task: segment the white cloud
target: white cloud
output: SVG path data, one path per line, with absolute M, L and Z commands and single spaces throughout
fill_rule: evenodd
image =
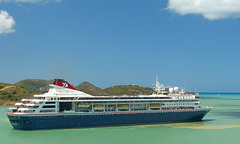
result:
M 11 33 L 16 31 L 13 29 L 13 26 L 15 25 L 15 21 L 14 20 L 7 12 L 8 11 L 0 11 L 0 34 Z
M 210 20 L 214 20 L 228 18 L 239 18 L 240 16 L 240 0 L 169 0 L 167 9 L 181 15 L 194 14 L 203 15 L 203 17 L 208 19 Z

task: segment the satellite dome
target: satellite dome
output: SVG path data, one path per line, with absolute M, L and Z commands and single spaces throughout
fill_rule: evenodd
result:
M 178 87 L 174 87 L 174 92 L 178 92 Z
M 173 92 L 173 88 L 169 88 L 169 92 L 172 93 Z

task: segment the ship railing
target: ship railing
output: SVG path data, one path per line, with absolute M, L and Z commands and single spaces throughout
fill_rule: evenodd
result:
M 20 106 L 22 107 L 17 107 L 21 109 L 22 108 L 35 109 L 39 108 L 38 107 L 30 106 Z
M 30 101 L 25 101 L 27 102 L 23 102 L 23 104 L 42 104 L 43 102 Z
M 16 106 L 12 106 L 8 109 L 15 109 L 20 108 Z
M 16 103 L 15 106 L 20 106 L 24 103 Z
M 15 113 L 24 114 L 26 113 L 26 110 L 18 110 L 20 111 L 16 111 Z

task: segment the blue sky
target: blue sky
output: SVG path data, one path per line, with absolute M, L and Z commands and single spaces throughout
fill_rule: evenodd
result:
M 194 0 L 190 2 L 186 0 L 153 0 L 149 1 L 143 0 L 101 0 L 56 0 L 0 0 L 0 49 L 1 53 L 0 58 L 1 63 L 0 76 L 0 82 L 14 83 L 24 79 L 46 79 L 63 78 L 76 85 L 84 81 L 87 81 L 99 87 L 104 88 L 115 85 L 130 84 L 137 84 L 143 86 L 152 87 L 156 75 L 159 75 L 159 81 L 167 86 L 177 86 L 184 87 L 188 90 L 196 91 L 223 92 L 240 92 L 240 60 L 239 56 L 240 52 L 240 30 L 239 26 L 240 8 L 240 3 L 236 0 L 232 0 L 223 5 L 224 0 L 219 0 L 219 6 L 212 0 Z

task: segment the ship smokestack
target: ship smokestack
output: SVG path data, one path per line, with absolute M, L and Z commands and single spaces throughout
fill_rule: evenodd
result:
M 63 79 L 54 79 L 53 85 L 59 86 L 62 87 L 71 89 L 76 90 L 73 86 Z

